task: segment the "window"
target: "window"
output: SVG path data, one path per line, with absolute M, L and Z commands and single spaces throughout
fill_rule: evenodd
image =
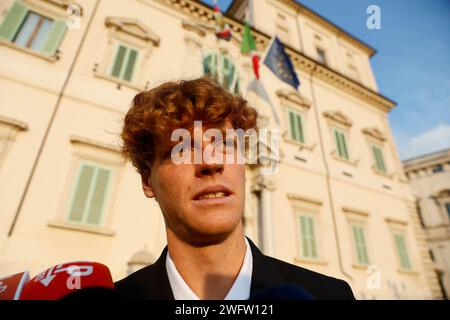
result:
M 302 121 L 302 117 L 300 113 L 291 109 L 288 109 L 289 124 L 290 138 L 295 141 L 303 143 L 305 142 L 304 135 L 303 125 Z
M 0 27 L 0 38 L 4 39 L 13 43 L 20 47 L 51 56 L 55 54 L 64 35 L 66 30 L 66 26 L 65 21 L 55 20 L 28 9 L 21 1 L 16 0 L 8 12 Z
M 326 53 L 325 52 L 323 49 L 317 47 L 316 50 L 317 58 L 320 63 L 324 65 L 327 65 Z
M 346 138 L 346 133 L 342 130 L 337 128 L 333 128 L 333 132 L 336 146 L 337 150 L 338 156 L 343 159 L 349 160 L 350 156 L 349 158 L 348 146 Z
M 349 65 L 348 63 L 348 73 L 349 77 L 350 77 L 355 80 L 360 80 L 360 76 L 359 72 L 357 68 L 354 64 L 350 63 Z
M 398 233 L 394 235 L 395 242 L 397 253 L 399 257 L 401 269 L 409 270 L 411 269 L 411 265 L 406 246 L 405 239 L 404 235 Z
M 443 167 L 442 165 L 438 165 L 432 168 L 432 172 L 435 173 L 443 172 L 444 170 L 443 171 Z
M 138 56 L 138 51 L 122 44 L 119 44 L 117 48 L 114 61 L 111 72 L 111 76 L 120 79 L 130 82 L 132 82 L 133 74 Z
M 317 259 L 318 257 L 317 242 L 316 238 L 315 221 L 313 217 L 305 215 L 299 215 L 299 224 L 301 239 L 301 257 L 308 258 Z
M 97 226 L 101 225 L 107 197 L 108 189 L 110 183 L 112 172 L 110 168 L 100 165 L 88 162 L 82 162 L 79 167 L 77 179 L 72 192 L 72 198 L 67 217 L 68 222 Z
M 357 263 L 363 265 L 368 265 L 369 263 L 368 255 L 367 251 L 367 247 L 366 243 L 364 230 L 362 226 L 354 225 L 352 227 L 354 245 L 356 256 Z
M 222 54 L 212 53 L 205 56 L 203 60 L 203 68 L 204 74 L 210 77 L 218 82 L 226 89 L 233 93 L 238 94 L 240 93 L 240 86 L 239 82 L 238 73 L 235 66 L 228 57 Z
M 371 148 L 372 150 L 372 154 L 375 162 L 375 166 L 376 170 L 386 173 L 386 168 L 383 156 L 382 150 L 380 146 L 375 144 L 372 144 Z

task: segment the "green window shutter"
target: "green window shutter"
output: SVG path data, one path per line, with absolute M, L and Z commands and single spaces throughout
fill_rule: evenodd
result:
M 120 76 L 121 71 L 127 49 L 125 46 L 119 45 L 114 62 L 114 64 L 112 72 L 112 76 L 119 78 Z
M 380 169 L 380 165 L 378 156 L 377 151 L 377 149 L 375 145 L 372 145 L 372 151 L 375 162 L 376 168 L 379 169 Z
M 404 269 L 409 269 L 412 267 L 411 266 L 407 252 L 404 237 L 401 235 L 395 235 L 396 244 L 398 253 L 399 255 L 401 266 Z
M 349 159 L 347 144 L 345 134 L 342 132 L 340 132 L 341 145 L 343 154 L 343 156 L 345 159 Z
M 104 208 L 104 204 L 106 196 L 110 175 L 110 171 L 105 169 L 97 168 L 97 173 L 96 178 L 95 185 L 92 196 L 90 200 L 90 206 L 88 215 L 87 219 L 87 223 L 90 224 L 99 225 L 101 221 L 102 213 Z
M 203 59 L 203 71 L 205 75 L 210 75 L 211 73 L 211 63 L 212 57 L 210 54 Z
M 362 259 L 361 263 L 365 264 L 369 264 L 369 262 L 367 250 L 367 245 L 365 240 L 364 231 L 361 227 L 359 230 L 360 236 L 361 249 L 362 255 Z
M 287 112 L 289 113 L 290 126 L 291 138 L 293 140 L 297 140 L 297 128 L 295 124 L 295 116 L 292 111 Z
M 377 167 L 378 169 L 384 172 L 386 172 L 386 169 L 384 161 L 382 152 L 380 147 L 376 146 L 375 145 L 374 150 L 376 155 L 376 159 Z
M 55 20 L 51 29 L 50 30 L 48 38 L 45 44 L 42 49 L 43 53 L 51 56 L 55 54 L 57 49 L 58 49 L 66 31 L 66 22 L 61 20 Z
M 353 226 L 353 232 L 357 257 L 357 260 L 359 264 L 368 264 L 368 258 L 367 249 L 365 241 L 364 232 L 362 228 L 358 226 Z
M 360 247 L 360 240 L 359 236 L 358 227 L 354 226 L 353 227 L 353 232 L 354 236 L 355 246 L 357 256 L 357 260 L 359 264 L 360 263 L 362 259 L 362 257 Z
M 343 157 L 343 149 L 341 144 L 340 133 L 335 129 L 334 131 L 336 144 L 339 157 Z
M 89 165 L 83 164 L 81 167 L 76 187 L 71 206 L 70 213 L 68 219 L 75 222 L 82 222 L 85 209 L 86 209 L 87 204 L 91 186 L 94 174 L 95 168 Z
M 13 4 L 9 10 L 7 15 L 3 21 L 0 27 L 0 37 L 9 41 L 12 41 L 17 32 L 21 25 L 28 11 L 28 9 L 23 5 L 21 1 L 16 0 Z
M 300 216 L 300 226 L 301 230 L 302 250 L 302 256 L 305 257 L 309 257 L 310 253 L 309 252 L 309 243 L 307 227 L 306 221 L 306 217 L 302 216 Z
M 138 53 L 136 50 L 132 49 L 130 49 L 129 55 L 124 76 L 124 80 L 129 81 L 131 81 L 137 58 Z
M 311 256 L 313 258 L 317 258 L 317 252 L 315 235 L 314 228 L 314 221 L 312 217 L 308 217 L 307 219 L 308 223 L 308 227 L 309 241 Z
M 302 124 L 302 120 L 300 115 L 298 114 L 296 114 L 297 125 L 296 125 L 298 129 L 298 141 L 303 143 L 304 141 L 303 129 Z
M 315 233 L 314 219 L 311 217 L 300 215 L 299 223 L 300 221 L 301 239 L 302 242 L 301 247 L 302 249 L 301 256 L 307 258 L 318 258 L 317 245 Z
M 302 142 L 303 144 L 304 140 L 303 129 L 302 124 L 302 120 L 301 115 L 294 111 L 290 110 L 288 111 L 289 117 L 290 129 L 291 135 L 291 139 L 295 141 Z

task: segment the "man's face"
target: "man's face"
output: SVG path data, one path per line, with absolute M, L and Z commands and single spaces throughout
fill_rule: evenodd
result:
M 232 164 L 225 160 L 220 163 L 206 163 L 204 160 L 197 164 L 192 161 L 188 163 L 174 163 L 170 154 L 157 152 L 151 167 L 151 175 L 147 181 L 143 180 L 144 193 L 149 197 L 156 197 L 165 218 L 166 227 L 179 238 L 189 242 L 205 242 L 223 239 L 237 228 L 240 224 L 244 208 L 245 194 L 245 165 L 234 160 Z M 197 146 L 202 153 L 208 144 L 203 137 L 203 144 L 199 140 Z M 226 121 L 221 129 L 233 129 L 230 122 Z M 224 147 L 224 152 L 230 152 L 230 147 Z

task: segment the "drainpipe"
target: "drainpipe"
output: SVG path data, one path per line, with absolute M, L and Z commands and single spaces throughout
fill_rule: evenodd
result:
M 322 157 L 326 172 L 326 179 L 328 195 L 328 199 L 330 204 L 330 208 L 332 215 L 333 224 L 334 230 L 336 247 L 338 255 L 339 264 L 340 270 L 348 279 L 353 280 L 353 278 L 345 271 L 343 262 L 342 258 L 342 254 L 340 246 L 340 241 L 338 231 L 337 223 L 336 214 L 334 206 L 333 195 L 331 185 L 331 180 L 329 166 L 326 158 L 325 151 L 322 134 L 320 133 L 322 132 L 319 119 L 319 114 L 316 102 L 316 98 L 313 83 L 313 76 L 318 68 L 316 64 L 310 74 L 310 83 L 312 95 L 314 109 L 316 118 L 317 126 L 319 133 L 319 139 L 321 150 Z

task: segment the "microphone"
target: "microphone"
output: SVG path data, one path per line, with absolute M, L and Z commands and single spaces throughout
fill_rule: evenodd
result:
M 114 284 L 110 273 L 108 269 L 105 265 L 94 262 L 77 261 L 54 266 L 40 273 L 27 283 L 23 289 L 20 300 L 49 300 L 72 299 L 99 299 L 112 297 L 114 294 Z
M 271 287 L 261 290 L 250 296 L 249 300 L 253 301 L 258 300 L 315 300 L 315 298 L 307 291 L 302 287 L 298 285 L 287 283 L 283 283 L 275 286 Z
M 5 277 L 0 279 L 0 300 L 19 300 L 23 289 L 25 285 L 30 279 L 28 271 L 23 272 L 19 273 Z

